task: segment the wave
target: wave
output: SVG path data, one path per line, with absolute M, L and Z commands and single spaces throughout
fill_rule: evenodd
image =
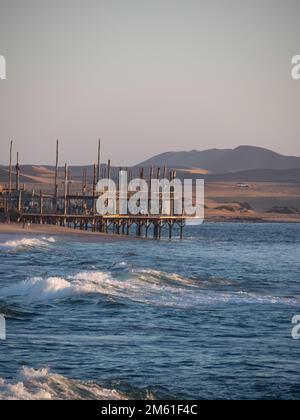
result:
M 20 373 L 15 381 L 10 381 L 0 378 L 0 400 L 89 400 L 128 400 L 130 397 L 122 393 L 115 389 L 110 389 L 104 388 L 93 382 L 84 382 L 67 378 L 61 375 L 53 373 L 47 368 L 35 369 L 23 367 Z
M 122 299 L 147 304 L 170 307 L 185 308 L 193 308 L 213 305 L 242 303 L 251 304 L 276 304 L 295 305 L 299 302 L 296 299 L 264 295 L 242 291 L 225 291 L 216 290 L 216 284 L 213 278 L 212 283 L 183 277 L 176 274 L 169 274 L 159 271 L 148 269 L 126 269 L 126 271 L 112 274 L 99 271 L 89 271 L 81 272 L 65 278 L 61 277 L 35 277 L 1 289 L 0 294 L 1 298 L 20 298 L 35 302 L 63 299 L 93 294 L 100 295 L 110 299 Z M 222 284 L 226 284 L 224 279 Z
M 55 238 L 51 237 L 42 237 L 40 238 L 21 238 L 19 239 L 6 241 L 5 243 L 0 244 L 0 247 L 6 250 L 14 250 L 28 248 L 44 247 L 54 243 L 56 242 Z

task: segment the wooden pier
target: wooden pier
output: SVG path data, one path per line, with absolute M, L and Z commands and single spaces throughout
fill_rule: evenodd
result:
M 150 216 L 139 215 L 135 216 L 127 215 L 107 215 L 103 216 L 97 215 L 83 215 L 69 214 L 65 215 L 51 214 L 35 214 L 25 213 L 20 216 L 20 223 L 41 224 L 53 225 L 70 228 L 102 233 L 112 233 L 118 235 L 133 235 L 137 237 L 143 237 L 148 238 L 151 231 L 154 239 L 161 239 L 163 231 L 168 232 L 168 238 L 172 240 L 174 228 L 178 227 L 179 236 L 182 240 L 186 217 L 182 216 Z
M 25 186 L 20 183 L 21 168 L 18 152 L 14 173 L 12 162 L 13 142 L 10 143 L 8 185 L 0 193 L 0 202 L 2 202 L 2 218 L 24 224 L 46 224 L 102 233 L 112 233 L 118 235 L 132 235 L 140 237 L 159 239 L 164 236 L 172 239 L 176 228 L 176 235 L 182 239 L 187 216 L 174 214 L 174 192 L 170 191 L 170 214 L 144 214 L 132 215 L 116 214 L 98 215 L 96 209 L 97 196 L 96 187 L 99 180 L 103 178 L 111 178 L 112 172 L 111 160 L 105 165 L 101 165 L 101 144 L 99 139 L 97 158 L 97 163 L 93 165 L 92 181 L 88 179 L 87 169 L 83 169 L 82 184 L 77 187 L 77 191 L 71 191 L 71 176 L 67 163 L 64 167 L 63 178 L 59 164 L 59 141 L 56 142 L 55 169 L 53 179 L 53 190 L 49 193 L 41 190 L 37 193 L 33 190 L 27 190 Z M 154 168 L 150 168 L 148 177 L 144 168 L 139 168 L 139 175 L 140 179 L 149 181 L 150 185 L 152 179 L 159 179 L 163 172 L 163 178 L 175 179 L 176 171 L 169 171 L 165 168 L 157 168 L 154 174 Z M 133 171 L 129 168 L 128 173 L 129 182 L 133 175 Z M 151 194 L 151 187 L 149 193 L 149 203 Z M 117 191 L 117 204 L 119 199 L 119 195 Z M 158 209 L 162 209 L 161 202 Z M 162 202 L 162 196 L 158 199 Z

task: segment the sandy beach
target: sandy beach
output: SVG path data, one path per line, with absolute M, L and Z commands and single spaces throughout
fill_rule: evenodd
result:
M 28 228 L 23 228 L 22 224 L 13 223 L 11 224 L 0 223 L 0 234 L 13 235 L 19 234 L 26 235 L 46 235 L 63 236 L 73 240 L 93 242 L 101 242 L 126 241 L 134 239 L 135 238 L 121 235 L 106 234 L 95 232 L 76 230 L 69 228 L 62 227 L 51 225 L 41 225 L 33 224 Z
M 232 222 L 241 223 L 300 223 L 300 214 L 293 214 L 289 215 L 287 214 L 271 213 L 261 212 L 250 210 L 245 212 L 236 210 L 234 211 L 227 210 L 214 208 L 209 208 L 205 210 L 205 222 L 221 222 L 234 223 Z
M 0 223 L 0 234 L 11 235 L 24 235 L 28 236 L 37 235 L 43 235 L 62 236 L 69 240 L 81 242 L 112 242 L 134 240 L 145 240 L 146 238 L 141 237 L 93 232 L 89 231 L 75 230 L 70 228 L 51 225 L 45 225 L 33 224 L 29 227 L 23 228 L 22 224 L 13 223 L 9 224 L 5 223 Z M 204 223 L 300 223 L 300 215 L 285 215 L 261 213 L 260 212 L 250 211 L 246 213 L 239 213 L 222 210 L 205 209 L 206 214 Z M 148 240 L 152 238 L 147 238 Z

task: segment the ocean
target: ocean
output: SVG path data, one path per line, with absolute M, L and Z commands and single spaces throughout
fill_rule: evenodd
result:
M 6 317 L 6 341 L 0 341 L 0 399 L 212 399 L 300 399 L 300 341 L 292 338 L 292 318 L 300 313 L 300 224 L 253 224 L 209 223 L 201 226 L 187 226 L 184 240 L 163 241 L 137 240 L 103 243 L 76 242 L 75 238 L 42 236 L 0 235 L 0 313 Z

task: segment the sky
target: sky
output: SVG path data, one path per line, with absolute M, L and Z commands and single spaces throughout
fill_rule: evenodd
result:
M 10 139 L 14 140 L 14 148 L 19 150 L 22 163 L 53 164 L 55 159 L 55 141 L 60 138 L 61 160 L 75 165 L 93 163 L 96 159 L 98 137 L 103 140 L 103 160 L 111 158 L 114 165 L 127 165 L 136 164 L 156 154 L 168 151 L 216 148 L 232 148 L 245 144 L 269 148 L 284 154 L 300 156 L 300 81 L 291 80 L 292 56 L 300 53 L 300 0 L 90 0 L 0 0 L 0 54 L 5 57 L 7 65 L 7 80 L 0 80 L 0 164 L 7 164 Z

